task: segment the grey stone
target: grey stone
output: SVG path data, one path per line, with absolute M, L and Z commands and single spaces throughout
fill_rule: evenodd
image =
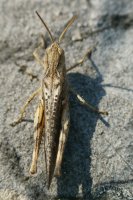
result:
M 132 57 L 133 51 L 133 0 L 106 0 L 48 1 L 49 0 L 28 1 L 24 0 L 10 1 L 0 0 L 0 87 L 0 164 L 0 200 L 40 200 L 57 198 L 62 199 L 106 199 L 110 200 L 117 199 L 133 199 L 133 92 L 133 61 Z M 13 128 L 9 124 L 18 116 L 20 109 L 30 94 L 38 88 L 40 84 L 39 80 L 43 72 L 41 67 L 37 64 L 32 55 L 33 51 L 37 46 L 40 33 L 46 33 L 45 29 L 35 14 L 36 9 L 40 13 L 49 26 L 56 39 L 72 15 L 78 14 L 78 19 L 67 33 L 61 45 L 66 54 L 66 65 L 68 67 L 80 59 L 86 50 L 96 44 L 96 48 L 89 59 L 80 67 L 76 68 L 68 74 L 68 78 L 73 88 L 92 104 L 102 110 L 107 110 L 110 116 L 101 116 L 90 111 L 80 104 L 74 96 L 70 93 L 70 104 L 71 124 L 62 167 L 62 175 L 59 179 L 54 178 L 49 192 L 46 187 L 46 177 L 44 165 L 43 143 L 40 152 L 40 156 L 38 164 L 38 172 L 36 176 L 30 177 L 29 170 L 33 148 L 33 123 L 34 113 L 37 106 L 38 100 L 35 100 L 27 110 L 26 121 Z M 82 41 L 73 41 L 74 33 L 78 28 L 82 37 Z M 49 37 L 46 35 L 46 43 L 49 44 Z M 36 76 L 30 77 L 31 71 Z

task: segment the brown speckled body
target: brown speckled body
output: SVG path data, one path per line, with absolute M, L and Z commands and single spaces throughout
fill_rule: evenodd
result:
M 64 52 L 55 41 L 51 46 L 46 49 L 46 51 L 44 59 L 44 77 L 42 83 L 42 98 L 44 102 L 45 117 L 44 130 L 44 140 L 45 156 L 46 166 L 48 185 L 49 185 L 53 176 L 54 172 L 57 153 L 58 149 L 59 139 L 61 127 L 61 118 L 62 114 L 63 106 L 68 97 L 67 90 L 65 62 L 65 59 Z

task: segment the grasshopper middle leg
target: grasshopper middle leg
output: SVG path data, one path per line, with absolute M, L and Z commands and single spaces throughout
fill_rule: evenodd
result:
M 83 98 L 78 94 L 71 88 L 69 88 L 72 93 L 75 94 L 80 103 L 84 105 L 88 108 L 92 110 L 94 112 L 96 112 L 100 114 L 107 115 L 108 115 L 108 112 L 107 111 L 103 111 L 99 110 L 92 105 Z
M 41 88 L 40 88 L 36 90 L 29 98 L 24 105 L 21 110 L 20 115 L 12 124 L 11 122 L 11 126 L 14 126 L 22 121 L 23 117 L 27 107 L 29 104 L 34 98 L 36 96 L 41 92 Z

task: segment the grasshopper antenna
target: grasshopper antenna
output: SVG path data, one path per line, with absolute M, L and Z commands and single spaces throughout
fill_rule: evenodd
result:
M 65 34 L 68 29 L 77 18 L 76 14 L 75 16 L 72 17 L 68 22 L 65 28 L 61 34 L 59 38 L 59 44 L 61 42 L 64 37 Z
M 39 17 L 45 27 L 48 32 L 52 43 L 54 42 L 54 39 L 47 25 L 43 20 L 37 11 L 36 12 L 37 16 Z

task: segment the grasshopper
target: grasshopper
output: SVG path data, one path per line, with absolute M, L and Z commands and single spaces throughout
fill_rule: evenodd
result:
M 73 16 L 68 22 L 65 28 L 61 34 L 57 43 L 51 34 L 50 30 L 37 11 L 36 13 L 44 25 L 50 36 L 51 44 L 48 48 L 46 48 L 44 57 L 41 59 L 38 52 L 41 47 L 41 45 L 37 48 L 35 50 L 33 54 L 38 63 L 43 67 L 44 73 L 40 88 L 32 94 L 22 109 L 19 118 L 11 124 L 14 126 L 22 121 L 26 109 L 28 105 L 35 96 L 39 95 L 39 102 L 35 113 L 34 124 L 34 141 L 35 139 L 32 161 L 30 169 L 30 174 L 35 174 L 37 171 L 37 160 L 38 160 L 40 145 L 43 138 L 44 140 L 44 148 L 46 169 L 47 183 L 49 189 L 53 176 L 61 176 L 61 167 L 65 146 L 67 140 L 69 128 L 70 121 L 69 110 L 69 90 L 75 93 L 80 102 L 98 113 L 107 114 L 107 112 L 103 112 L 96 109 L 88 103 L 79 95 L 77 95 L 75 91 L 71 89 L 67 81 L 66 73 L 84 62 L 86 56 L 91 53 L 91 49 L 89 49 L 82 59 L 70 68 L 66 69 L 65 62 L 65 57 L 63 49 L 59 46 L 65 34 L 69 27 L 70 27 L 77 17 Z

